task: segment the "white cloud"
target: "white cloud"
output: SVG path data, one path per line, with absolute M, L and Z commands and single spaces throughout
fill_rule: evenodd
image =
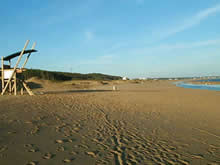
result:
M 118 44 L 113 51 L 108 53 L 106 51 L 106 55 L 100 56 L 95 57 L 92 59 L 85 60 L 80 62 L 80 65 L 106 65 L 113 64 L 117 63 L 126 57 L 126 59 L 132 59 L 134 63 L 135 60 L 139 61 L 139 59 L 143 59 L 143 57 L 156 57 L 157 55 L 161 55 L 174 51 L 187 51 L 187 49 L 193 49 L 217 46 L 220 45 L 220 39 L 212 39 L 214 40 L 197 41 L 189 43 L 184 43 L 166 44 L 162 44 L 150 47 L 137 48 L 133 48 L 127 49 L 122 50 L 120 46 L 124 44 Z M 140 58 L 135 58 L 133 57 L 137 56 Z M 116 48 L 120 47 L 119 48 L 119 49 Z
M 156 48 L 159 49 L 157 48 L 161 49 L 166 50 L 183 49 L 186 49 L 200 47 L 204 47 L 211 46 L 220 45 L 220 39 L 218 39 L 214 40 L 200 41 L 189 43 L 182 43 L 170 45 L 161 45 Z
M 122 51 L 118 50 L 118 51 L 113 53 L 123 55 L 125 55 L 126 53 L 126 57 L 133 57 L 134 55 L 137 56 L 139 55 L 144 56 L 160 55 L 165 54 L 172 51 L 185 51 L 188 49 L 195 49 L 200 48 L 198 49 L 212 47 L 220 45 L 220 39 L 215 39 L 213 40 L 199 41 L 188 43 L 184 43 L 166 44 L 162 44 L 150 47 L 146 47 L 133 49 L 132 48 L 127 50 L 128 51 Z
M 219 11 L 220 13 L 220 4 L 219 4 L 215 6 L 210 8 L 205 9 L 197 13 L 190 17 L 185 19 L 178 24 L 172 27 L 170 27 L 166 30 L 160 33 L 161 32 L 153 32 L 155 33 L 159 33 L 155 35 L 158 35 L 163 38 L 170 36 L 183 31 L 193 27 L 199 24 L 203 21 L 209 17 L 218 13 Z
M 154 30 L 155 37 L 153 34 L 154 39 L 156 39 L 151 42 L 155 42 L 167 37 L 171 36 L 177 33 L 181 32 L 199 24 L 207 18 L 220 12 L 220 4 L 210 8 L 207 8 L 201 11 L 196 13 L 192 16 L 183 20 L 180 23 L 173 26 L 170 26 L 163 30 L 165 28 L 161 28 L 155 31 Z M 213 45 L 218 43 L 219 45 L 219 40 L 210 40 L 206 41 L 202 41 L 191 43 L 184 43 L 168 45 L 159 45 L 154 47 L 148 48 L 150 47 L 137 48 L 133 48 L 132 42 L 126 41 L 118 43 L 117 43 L 108 49 L 105 53 L 112 53 L 117 54 L 123 52 L 128 52 L 125 50 L 130 50 L 128 51 L 129 55 L 132 52 L 136 52 L 136 51 L 141 53 L 142 51 L 146 50 L 146 52 L 150 50 L 151 51 L 155 51 L 155 49 L 162 48 L 167 50 L 185 48 L 189 48 L 203 46 L 208 46 Z M 136 2 L 141 2 L 145 0 L 143 0 L 136 0 Z M 132 45 L 132 46 L 129 47 L 129 45 Z M 141 42 L 140 45 L 142 44 Z

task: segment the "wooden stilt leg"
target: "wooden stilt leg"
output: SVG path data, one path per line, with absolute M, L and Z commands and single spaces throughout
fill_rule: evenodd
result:
M 14 95 L 17 95 L 17 86 L 16 73 L 14 76 Z
M 24 68 L 31 54 L 32 53 L 29 53 L 24 62 L 23 66 L 20 68 L 23 69 Z M 36 44 L 34 41 L 34 45 L 33 43 L 31 50 L 33 50 L 35 48 Z
M 2 57 L 1 61 L 2 59 L 2 70 L 1 68 L 2 72 L 2 77 L 1 75 L 2 83 L 2 92 L 4 88 L 4 57 Z
M 28 94 L 32 96 L 33 95 L 35 95 L 33 93 L 27 85 L 26 82 L 23 82 L 23 85 L 26 90 L 28 93 Z
M 10 80 L 9 85 L 9 95 L 11 95 L 12 91 L 12 84 Z
M 23 95 L 23 87 L 21 87 L 21 95 Z

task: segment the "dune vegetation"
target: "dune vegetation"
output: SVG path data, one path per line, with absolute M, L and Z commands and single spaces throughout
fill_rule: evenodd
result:
M 60 81 L 77 80 L 118 80 L 122 78 L 120 76 L 116 76 L 108 75 L 97 73 L 92 73 L 86 74 L 76 73 L 62 72 L 48 71 L 36 69 L 28 69 L 27 71 L 23 73 L 24 78 L 27 79 L 34 77 L 36 77 L 40 79 L 49 80 Z

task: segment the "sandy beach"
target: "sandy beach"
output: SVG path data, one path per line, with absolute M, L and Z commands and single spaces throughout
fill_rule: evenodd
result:
M 133 83 L 129 81 L 123 82 L 92 82 L 88 82 L 80 83 L 79 81 L 72 83 L 52 83 L 39 80 L 32 84 L 40 84 L 38 88 L 33 91 L 38 94 L 34 96 L 0 96 L 0 165 L 62 165 L 66 164 L 81 165 L 155 165 L 216 165 L 220 164 L 220 92 L 214 91 L 181 88 L 174 85 L 169 81 L 146 81 Z M 112 91 L 112 85 L 117 85 L 118 91 Z

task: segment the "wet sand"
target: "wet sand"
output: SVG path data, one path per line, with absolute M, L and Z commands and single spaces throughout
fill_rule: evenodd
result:
M 194 81 L 190 82 L 193 84 L 197 84 L 208 85 L 220 85 L 220 82 L 216 82 L 218 81 L 214 82 L 215 81 L 211 82 L 209 81 L 203 82 L 199 82 Z
M 33 90 L 40 95 L 31 96 L 0 96 L 0 165 L 7 165 L 15 164 L 19 165 L 65 165 L 63 164 L 90 165 L 106 164 L 113 165 L 152 165 L 156 164 L 165 165 L 176 165 L 174 164 L 186 165 L 190 164 L 197 165 L 215 165 L 220 164 L 220 92 L 203 90 L 179 88 L 167 81 L 157 81 L 137 83 L 128 82 L 122 83 L 118 82 L 104 85 L 95 82 L 92 86 L 84 86 L 80 89 L 80 85 L 60 85 L 56 83 L 41 84 L 42 88 Z M 117 84 L 119 91 L 111 91 L 113 84 Z
M 218 81 L 214 81 L 215 80 L 211 79 L 213 81 L 206 80 L 201 80 L 203 79 L 199 80 L 189 80 L 185 82 L 189 83 L 188 82 L 192 84 L 197 84 L 201 85 L 199 84 L 204 85 L 220 85 L 220 82 Z

